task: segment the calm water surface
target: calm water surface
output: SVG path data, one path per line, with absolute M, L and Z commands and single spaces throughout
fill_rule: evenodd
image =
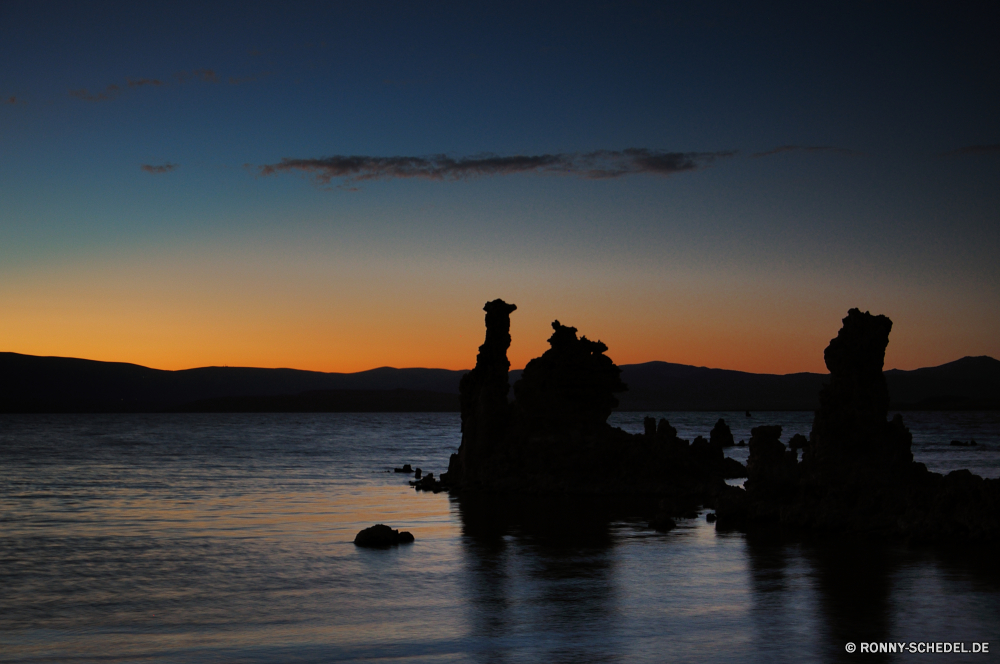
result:
M 916 548 L 851 541 L 782 541 L 717 531 L 702 518 L 687 520 L 667 535 L 650 532 L 641 520 L 607 512 L 604 505 L 577 501 L 502 505 L 411 491 L 404 476 L 384 471 L 403 462 L 439 473 L 459 443 L 458 414 L 284 414 L 276 415 L 120 415 L 0 416 L 0 662 L 323 662 L 327 661 L 610 662 L 962 661 L 961 657 L 938 655 L 876 656 L 844 653 L 847 641 L 990 641 L 991 655 L 967 655 L 966 661 L 995 661 L 1000 653 L 1000 577 L 996 552 L 958 548 Z M 965 467 L 987 477 L 1000 477 L 1000 413 L 908 413 L 916 458 L 938 473 Z M 686 439 L 707 434 L 720 414 L 732 424 L 736 438 L 748 439 L 751 425 L 783 424 L 784 438 L 809 431 L 812 414 L 663 413 Z M 361 550 L 351 543 L 357 531 L 379 521 L 414 532 L 416 544 L 389 550 Z M 642 430 L 642 413 L 617 413 L 612 423 L 632 431 Z M 950 439 L 977 439 L 978 448 L 953 448 Z M 746 449 L 735 448 L 731 455 L 745 461 Z

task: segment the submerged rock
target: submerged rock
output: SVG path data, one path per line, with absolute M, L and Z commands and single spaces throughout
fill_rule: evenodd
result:
M 676 522 L 668 516 L 664 515 L 657 515 L 649 524 L 650 528 L 659 532 L 668 532 L 676 527 Z
M 415 542 L 412 534 L 406 531 L 395 530 L 384 524 L 377 524 L 359 532 L 354 539 L 354 544 L 357 546 L 371 548 L 380 548 Z

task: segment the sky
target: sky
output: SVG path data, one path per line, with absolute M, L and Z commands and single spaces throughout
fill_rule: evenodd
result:
M 509 357 L 516 369 L 545 350 L 554 319 L 606 344 L 619 365 L 656 360 L 763 373 L 824 371 L 823 350 L 853 306 L 894 320 L 885 368 L 935 366 L 969 355 L 1000 356 L 1000 49 L 998 12 L 987 3 L 523 3 L 367 2 L 74 3 L 0 1 L 0 351 L 130 362 L 163 369 L 229 365 L 353 372 L 381 366 L 471 369 L 484 335 L 482 304 L 497 297 L 516 304 Z

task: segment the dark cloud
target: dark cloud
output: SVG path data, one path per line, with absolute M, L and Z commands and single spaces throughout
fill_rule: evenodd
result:
M 940 156 L 950 156 L 979 155 L 1000 154 L 1000 144 L 982 144 L 978 145 L 972 145 L 941 153 Z
M 162 174 L 170 172 L 178 168 L 178 164 L 168 163 L 160 165 L 141 164 L 140 169 L 146 172 L 153 174 Z
M 119 95 L 121 89 L 118 85 L 109 85 L 102 91 L 92 94 L 85 88 L 69 91 L 70 96 L 86 101 L 104 101 L 113 99 Z
M 285 171 L 299 171 L 311 174 L 317 183 L 325 185 L 338 178 L 348 183 L 382 179 L 419 178 L 435 180 L 452 180 L 523 173 L 573 175 L 590 179 L 614 178 L 636 174 L 652 174 L 665 176 L 701 168 L 718 158 L 734 156 L 736 152 L 667 152 L 637 148 L 618 151 L 598 151 L 586 153 L 558 153 L 554 154 L 501 156 L 486 154 L 455 158 L 445 155 L 380 157 L 372 156 L 336 156 L 306 159 L 283 158 L 279 163 L 258 166 L 258 174 L 266 176 Z
M 11 105 L 15 105 L 20 102 L 15 96 L 11 96 L 6 99 L 0 100 L 0 104 Z
M 857 151 L 848 149 L 831 146 L 811 146 L 789 145 L 780 146 L 768 151 L 753 153 L 751 157 L 764 157 L 787 152 L 805 152 L 809 153 L 824 152 L 831 152 L 848 155 L 857 155 L 862 153 Z
M 158 79 L 141 78 L 143 79 L 132 80 L 134 79 L 128 79 L 127 84 L 129 88 L 132 88 L 146 86 L 161 86 L 166 84 Z

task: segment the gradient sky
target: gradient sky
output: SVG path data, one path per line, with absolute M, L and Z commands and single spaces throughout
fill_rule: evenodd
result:
M 618 364 L 658 360 L 759 372 L 825 371 L 821 353 L 851 306 L 887 315 L 895 322 L 885 366 L 912 370 L 972 355 L 1000 355 L 1000 24 L 991 3 L 826 3 L 496 3 L 76 3 L 0 2 L 0 351 L 132 362 L 169 370 L 216 364 L 358 372 L 375 366 L 470 368 L 483 337 L 483 302 L 499 297 L 515 303 L 510 358 L 515 368 L 544 351 L 553 318 L 604 341 Z

